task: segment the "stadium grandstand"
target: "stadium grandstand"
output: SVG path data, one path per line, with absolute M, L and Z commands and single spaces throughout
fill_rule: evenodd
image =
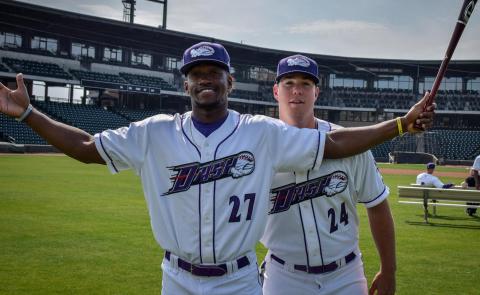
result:
M 271 91 L 278 61 L 294 52 L 257 47 L 214 39 L 207 37 L 75 13 L 9 0 L 0 0 L 0 82 L 15 89 L 15 73 L 23 72 L 33 104 L 49 116 L 93 133 L 109 128 L 116 128 L 158 113 L 181 113 L 190 109 L 190 101 L 183 91 L 183 78 L 179 70 L 184 49 L 199 41 L 215 41 L 223 44 L 231 54 L 235 88 L 230 97 L 229 107 L 243 113 L 261 114 L 276 117 L 279 112 Z M 441 60 L 405 60 L 346 57 L 309 54 L 319 65 L 322 92 L 315 105 L 317 117 L 345 126 L 364 126 L 390 119 L 405 113 L 420 96 L 431 87 Z M 471 162 L 480 152 L 480 60 L 452 60 L 436 99 L 438 106 L 435 127 L 426 134 L 410 139 L 411 144 L 400 144 L 398 139 L 382 144 L 372 150 L 377 161 L 388 161 L 390 152 L 399 151 L 430 153 L 446 163 Z M 44 141 L 32 132 L 28 127 L 0 114 L 0 141 L 16 145 L 47 145 Z

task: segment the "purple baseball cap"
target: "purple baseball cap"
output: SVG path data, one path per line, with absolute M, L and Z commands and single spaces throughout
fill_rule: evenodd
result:
M 427 167 L 427 169 L 435 169 L 435 164 L 432 162 L 431 162 L 426 165 Z
M 318 72 L 318 66 L 316 62 L 312 59 L 302 55 L 298 54 L 291 56 L 287 57 L 280 60 L 277 66 L 277 73 L 276 82 L 278 83 L 282 77 L 288 74 L 296 73 L 300 73 L 305 74 L 313 79 L 317 85 L 319 83 Z
M 228 72 L 230 72 L 230 58 L 228 53 L 224 47 L 221 44 L 208 42 L 201 42 L 196 44 L 185 50 L 182 61 L 182 66 L 180 70 L 185 76 L 192 67 L 200 63 L 213 63 L 223 68 Z

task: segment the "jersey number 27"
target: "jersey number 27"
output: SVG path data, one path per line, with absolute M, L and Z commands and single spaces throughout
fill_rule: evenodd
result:
M 229 220 L 229 222 L 239 222 L 241 219 L 241 213 L 239 213 L 241 205 L 241 201 L 239 197 L 234 195 L 230 197 L 229 205 L 233 205 L 232 210 Z M 248 203 L 248 208 L 247 212 L 246 221 L 251 220 L 256 194 L 254 193 L 249 193 L 244 195 L 243 201 L 244 205 L 247 201 Z

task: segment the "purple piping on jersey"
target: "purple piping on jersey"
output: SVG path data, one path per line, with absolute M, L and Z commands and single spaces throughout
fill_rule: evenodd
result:
M 383 190 L 378 196 L 371 200 L 366 202 L 358 202 L 361 203 L 366 204 L 370 203 L 374 201 L 383 195 L 386 189 L 386 187 L 385 185 Z
M 202 244 L 201 226 L 202 222 L 201 217 L 201 184 L 199 184 L 198 187 L 198 210 L 199 216 L 198 214 L 199 222 L 199 245 L 200 263 L 203 264 L 202 249 Z
M 215 230 L 216 232 L 215 225 L 215 211 L 216 191 L 216 181 L 214 181 L 213 198 L 213 238 L 212 236 L 213 242 L 212 244 L 213 250 L 214 263 L 216 263 L 215 243 Z M 240 119 L 240 117 L 235 127 L 232 132 L 219 143 L 216 148 L 214 154 L 214 161 L 216 158 L 217 152 L 219 147 L 236 131 L 239 125 Z
M 322 249 L 321 240 L 318 229 L 318 224 L 316 220 L 315 209 L 314 211 L 313 201 L 314 200 L 310 199 L 311 206 L 312 208 L 312 212 L 314 219 L 316 230 L 316 232 L 319 244 L 320 255 L 322 263 L 323 266 L 324 264 L 323 253 Z M 307 171 L 307 180 L 308 182 L 309 178 L 310 171 Z
M 300 205 L 299 203 L 298 205 L 298 209 L 300 217 L 302 229 L 304 239 L 305 255 L 306 253 L 307 262 L 307 266 L 309 266 L 310 265 L 309 260 L 309 256 L 307 244 L 306 240 L 306 236 L 305 232 L 303 219 L 301 210 Z M 294 171 L 294 175 L 296 176 L 296 174 Z
M 110 162 L 116 173 L 118 173 L 118 170 L 113 162 L 112 158 L 109 155 L 104 147 L 102 139 L 102 135 L 100 132 L 99 138 L 102 149 L 108 158 Z
M 318 224 L 317 224 L 315 212 L 313 204 L 313 200 L 311 198 L 310 200 L 312 208 L 312 216 L 313 214 L 316 230 L 317 236 L 319 244 L 320 255 L 322 263 L 323 266 L 324 264 L 323 253 L 322 249 L 321 240 L 318 229 Z
M 327 122 L 329 126 L 329 131 L 331 131 L 332 130 L 332 126 L 330 122 Z
M 194 146 L 200 158 L 201 158 L 201 154 L 198 148 L 188 136 L 185 131 L 183 127 L 184 114 L 183 116 L 182 114 L 181 119 L 181 124 L 182 132 L 187 139 L 190 143 L 193 147 Z
M 311 265 L 310 264 L 309 259 L 308 246 L 307 248 L 306 236 L 304 226 L 302 214 L 300 206 L 300 204 L 298 204 L 298 208 L 301 222 L 303 235 L 304 239 L 305 255 L 306 253 L 307 262 L 307 266 Z
M 201 233 L 201 188 L 201 184 L 199 184 L 198 189 L 199 192 L 198 197 L 198 208 L 199 228 L 199 249 L 200 259 L 200 263 L 203 263 L 202 252 Z M 197 147 L 187 135 L 183 127 L 184 114 L 181 117 L 181 124 L 182 132 L 187 139 L 190 143 L 196 150 L 201 160 L 201 154 L 198 148 Z
M 321 132 L 318 132 L 319 138 L 318 136 L 317 151 L 315 157 L 315 159 L 313 163 L 313 165 L 311 169 L 314 169 L 315 167 L 316 162 L 318 157 L 320 142 Z

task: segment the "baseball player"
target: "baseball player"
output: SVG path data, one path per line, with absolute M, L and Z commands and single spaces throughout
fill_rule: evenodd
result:
M 436 166 L 435 164 L 431 162 L 426 165 L 427 171 L 419 174 L 416 179 L 416 184 L 427 186 L 430 186 L 438 188 L 449 188 L 453 186 L 451 183 L 445 184 L 437 177 L 433 175 Z
M 423 112 L 420 100 L 403 118 L 384 122 L 373 127 L 353 129 L 343 129 L 328 134 L 311 129 L 297 129 L 277 120 L 263 116 L 242 115 L 228 109 L 227 99 L 233 85 L 233 79 L 230 73 L 230 58 L 223 45 L 201 41 L 184 51 L 182 71 L 186 78 L 184 89 L 191 96 L 192 111 L 172 116 L 158 115 L 116 130 L 107 130 L 93 136 L 83 131 L 55 121 L 31 107 L 21 74 L 17 75 L 18 88 L 13 91 L 0 84 L 0 111 L 25 122 L 50 143 L 69 156 L 86 163 L 106 164 L 112 173 L 132 168 L 141 178 L 155 239 L 164 250 L 162 294 L 261 294 L 256 263 L 255 246 L 263 232 L 267 217 L 269 188 L 275 171 L 303 171 L 320 166 L 324 157 L 343 157 L 356 154 L 406 131 L 414 132 L 413 123 L 417 122 L 428 128 L 432 126 L 434 106 Z
M 265 295 L 276 294 L 368 294 L 368 289 L 358 243 L 359 223 L 356 207 L 357 203 L 362 203 L 367 209 L 371 229 L 381 260 L 381 268 L 375 277 L 370 289 L 370 294 L 395 294 L 395 270 L 396 266 L 394 230 L 393 221 L 387 200 L 389 190 L 383 182 L 370 151 L 352 157 L 334 160 L 325 159 L 318 170 L 277 173 L 274 178 L 271 193 L 271 204 L 266 228 L 261 241 L 269 250 L 262 265 L 264 282 L 263 289 Z M 274 96 L 279 103 L 280 120 L 297 127 L 329 131 L 340 127 L 314 117 L 314 104 L 319 93 L 318 67 L 315 61 L 303 55 L 293 55 L 283 59 L 278 63 L 276 82 L 273 89 Z

